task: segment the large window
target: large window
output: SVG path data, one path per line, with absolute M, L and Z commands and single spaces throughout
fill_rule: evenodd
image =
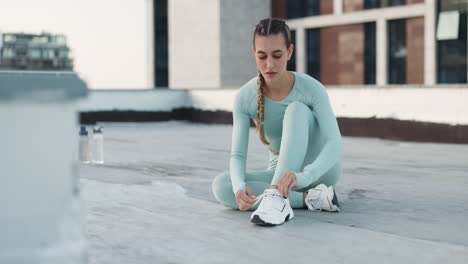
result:
M 307 29 L 306 31 L 307 45 L 307 73 L 311 76 L 318 80 L 320 80 L 320 29 Z
M 467 83 L 467 5 L 466 1 L 458 0 L 445 0 L 443 1 L 438 1 L 437 20 L 437 83 Z
M 154 38 L 155 47 L 154 51 L 155 61 L 154 73 L 155 79 L 155 85 L 158 87 L 168 87 L 168 30 L 167 7 L 167 0 L 154 0 L 154 20 L 155 40 Z
M 365 72 L 364 81 L 365 84 L 376 84 L 376 22 L 366 23 L 364 25 L 365 34 L 364 51 L 364 68 Z
M 287 1 L 287 18 L 289 19 L 305 17 L 310 16 L 320 15 L 320 0 L 289 0 L 291 1 Z
M 365 0 L 364 3 L 364 9 L 369 9 L 387 7 L 392 6 L 405 5 L 405 0 Z
M 398 20 L 393 20 L 388 22 L 388 84 L 402 84 L 406 83 L 406 61 L 407 57 L 406 40 L 406 20 L 402 19 Z
M 294 45 L 294 50 L 292 55 L 289 61 L 288 60 L 287 69 L 290 71 L 296 71 L 296 36 L 296 31 L 292 30 L 291 33 L 291 38 L 292 42 Z

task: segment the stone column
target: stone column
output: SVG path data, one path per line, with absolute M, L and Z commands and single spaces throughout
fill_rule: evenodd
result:
M 387 30 L 387 21 L 383 18 L 377 20 L 376 25 L 376 85 L 381 86 L 388 84 L 387 74 L 388 64 L 387 37 L 388 39 Z
M 424 57 L 425 61 L 424 70 L 424 81 L 425 85 L 435 85 L 436 81 L 437 66 L 436 63 L 436 40 L 435 36 L 436 26 L 436 7 L 437 1 L 433 0 L 425 0 L 426 9 L 426 13 L 424 19 Z

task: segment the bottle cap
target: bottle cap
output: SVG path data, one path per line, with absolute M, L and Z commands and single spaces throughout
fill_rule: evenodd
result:
M 81 126 L 80 128 L 80 132 L 79 135 L 82 136 L 87 136 L 88 134 L 88 133 L 85 126 Z
M 102 133 L 102 127 L 100 126 L 95 126 L 93 129 L 93 133 Z

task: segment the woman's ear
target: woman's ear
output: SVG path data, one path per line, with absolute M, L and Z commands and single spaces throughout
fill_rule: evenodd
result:
M 291 43 L 288 49 L 288 59 L 289 61 L 293 53 L 294 49 L 294 44 Z

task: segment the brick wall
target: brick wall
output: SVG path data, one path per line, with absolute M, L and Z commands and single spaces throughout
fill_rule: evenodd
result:
M 333 1 L 331 0 L 321 0 L 320 3 L 320 14 L 323 15 L 328 14 L 332 14 L 333 12 Z
M 362 10 L 364 9 L 364 0 L 343 0 L 343 8 L 344 12 L 350 12 Z
M 271 3 L 271 16 L 274 18 L 278 18 L 287 19 L 287 0 L 272 0 Z
M 420 84 L 424 83 L 424 17 L 420 17 L 416 18 L 407 19 L 406 27 L 407 55 L 407 60 L 406 64 L 407 68 L 407 84 Z
M 321 43 L 321 53 L 320 57 L 321 63 L 321 82 L 325 84 L 364 84 L 364 24 L 355 24 L 353 25 L 347 25 L 322 28 L 320 33 Z

